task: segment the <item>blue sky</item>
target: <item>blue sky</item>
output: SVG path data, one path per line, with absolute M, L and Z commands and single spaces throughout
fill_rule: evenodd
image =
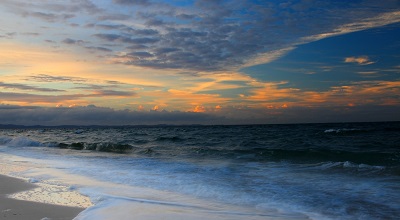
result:
M 399 43 L 400 29 L 400 23 L 394 24 L 324 39 L 299 46 L 278 60 L 270 63 L 258 65 L 242 69 L 241 71 L 261 80 L 268 81 L 290 81 L 289 85 L 304 89 L 326 91 L 332 86 L 351 82 L 384 80 L 395 81 L 399 79 L 399 72 L 398 70 L 400 45 Z M 344 62 L 347 57 L 367 57 L 372 64 L 352 62 Z
M 3 0 L 0 4 L 0 14 L 3 18 L 0 22 L 0 118 L 2 123 L 55 125 L 60 124 L 154 124 L 161 123 L 184 124 L 192 123 L 215 124 L 326 122 L 400 120 L 400 61 L 400 2 L 396 0 L 373 1 L 369 0 L 349 1 L 296 0 L 284 1 L 200 0 L 187 1 L 181 0 L 162 1 L 148 0 L 103 0 L 99 1 L 83 0 L 49 1 Z

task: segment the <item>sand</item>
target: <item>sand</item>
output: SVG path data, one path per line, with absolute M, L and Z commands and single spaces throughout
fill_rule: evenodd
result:
M 74 218 L 81 212 L 85 209 L 81 208 L 55 205 L 21 200 L 12 199 L 7 197 L 7 195 L 22 191 L 29 190 L 37 187 L 33 184 L 29 183 L 24 180 L 6 176 L 0 174 L 0 220 L 6 219 L 13 220 L 40 220 L 44 219 L 59 220 L 70 220 Z

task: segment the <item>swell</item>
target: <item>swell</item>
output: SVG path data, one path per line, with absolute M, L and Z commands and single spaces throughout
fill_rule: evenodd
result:
M 400 151 L 396 152 L 373 152 L 375 151 L 367 152 L 356 152 L 340 150 L 318 149 L 305 149 L 301 150 L 260 148 L 244 149 L 238 149 L 232 150 L 224 149 L 194 148 L 193 150 L 197 155 L 206 156 L 218 156 L 229 157 L 238 159 L 243 158 L 248 158 L 252 160 L 265 161 L 287 161 L 301 163 L 335 162 L 340 162 L 347 161 L 358 164 L 365 164 L 377 166 L 393 166 L 400 165 Z
M 348 162 L 356 164 L 364 164 L 374 166 L 400 166 L 400 149 L 394 147 L 386 150 L 379 150 L 375 148 L 351 149 L 337 148 L 341 150 L 335 150 L 330 148 L 316 147 L 311 147 L 295 148 L 296 145 L 291 143 L 285 146 L 279 148 L 272 146 L 268 147 L 263 143 L 254 142 L 250 140 L 244 144 L 233 146 L 233 143 L 212 145 L 209 140 L 204 143 L 193 143 L 188 139 L 186 140 L 177 136 L 161 137 L 151 140 L 132 139 L 128 142 L 105 141 L 95 142 L 76 141 L 74 142 L 56 142 L 48 141 L 40 142 L 23 136 L 19 137 L 10 137 L 0 136 L 0 145 L 15 147 L 49 147 L 65 149 L 97 151 L 102 152 L 129 154 L 145 154 L 150 156 L 181 157 L 195 159 L 202 159 L 206 158 L 217 159 L 244 160 L 263 162 L 285 161 L 305 164 L 309 163 L 332 162 Z
M 133 149 L 134 148 L 133 146 L 128 144 L 110 143 L 89 143 L 79 142 L 77 143 L 73 143 L 69 144 L 63 143 L 53 143 L 52 145 L 56 147 L 64 149 L 83 150 L 97 151 L 101 152 L 122 153 L 127 153 Z

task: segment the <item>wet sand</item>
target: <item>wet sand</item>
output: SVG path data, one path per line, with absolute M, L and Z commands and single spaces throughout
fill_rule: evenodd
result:
M 76 217 L 79 213 L 85 210 L 82 208 L 54 205 L 42 203 L 19 200 L 8 198 L 7 199 L 7 195 L 35 188 L 36 186 L 21 179 L 0 175 L 0 220 L 6 219 L 11 220 L 39 220 L 43 219 L 60 220 L 70 220 Z

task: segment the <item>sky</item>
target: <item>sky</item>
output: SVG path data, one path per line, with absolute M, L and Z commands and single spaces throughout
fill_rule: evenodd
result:
M 124 125 L 147 124 L 235 124 L 302 123 L 369 121 L 400 121 L 400 0 L 287 0 L 163 0 L 0 0 L 0 124 L 39 125 Z

